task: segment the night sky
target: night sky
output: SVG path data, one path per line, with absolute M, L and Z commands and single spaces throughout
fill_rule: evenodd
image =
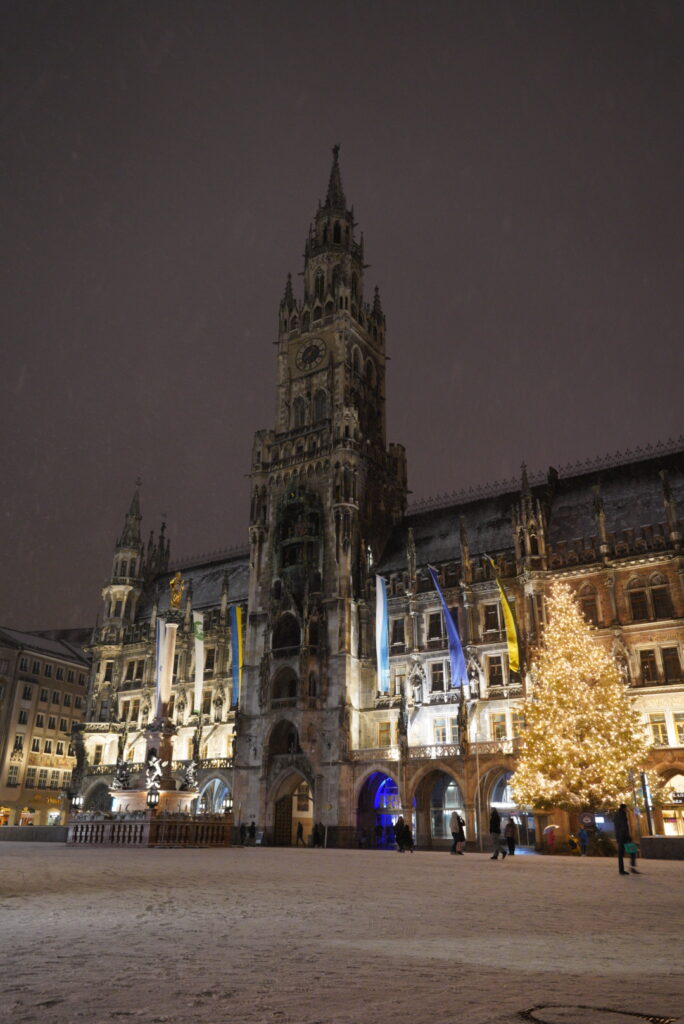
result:
M 298 288 L 306 229 L 326 188 L 333 144 L 340 143 L 342 180 L 367 245 L 366 297 L 378 283 L 388 321 L 388 439 L 406 444 L 412 499 L 518 474 L 522 459 L 535 471 L 683 433 L 682 222 L 684 4 L 652 2 L 277 2 L 4 0 L 0 8 L 3 242 L 1 449 L 0 625 L 32 629 L 94 624 L 115 541 L 138 474 L 142 477 L 143 530 L 156 529 L 165 511 L 174 557 L 247 542 L 249 461 L 254 430 L 274 425 L 277 308 L 290 270 Z

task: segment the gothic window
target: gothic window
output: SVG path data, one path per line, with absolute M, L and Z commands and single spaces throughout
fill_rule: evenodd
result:
M 654 649 L 646 649 L 639 652 L 642 681 L 645 684 L 654 683 L 658 683 L 658 675 L 656 658 Z
M 309 623 L 308 630 L 309 646 L 313 647 L 317 647 L 319 643 L 319 623 L 317 619 L 312 619 Z
M 430 674 L 431 692 L 443 692 L 445 688 L 445 683 L 444 662 L 433 662 L 430 667 Z
M 597 594 L 591 585 L 587 584 L 580 590 L 580 606 L 582 613 L 587 621 L 595 626 L 599 625 Z
M 314 309 L 313 314 L 313 320 L 316 321 L 321 319 L 322 313 L 321 305 L 317 305 Z
M 333 232 L 333 243 L 341 243 L 341 228 L 340 223 L 336 221 L 334 225 Z
M 205 651 L 204 674 L 204 679 L 214 676 L 216 648 L 209 648 Z
M 662 656 L 664 677 L 667 683 L 676 682 L 680 682 L 682 677 L 678 648 L 674 647 L 669 648 L 663 648 L 661 652 Z
M 653 744 L 657 746 L 668 746 L 668 738 L 666 721 L 664 713 L 653 713 L 649 715 L 649 723 Z
M 325 292 L 325 278 L 323 273 L 320 271 L 316 274 L 315 283 L 315 294 L 316 298 L 322 300 Z M 314 319 L 318 318 L 314 311 Z
M 438 647 L 442 645 L 444 636 L 443 617 L 441 611 L 429 613 L 428 620 L 428 645 L 432 647 Z
M 645 589 L 632 589 L 629 595 L 631 616 L 633 621 L 642 621 L 648 619 L 648 605 L 646 591 Z
M 323 243 L 327 243 L 328 239 L 328 226 L 326 223 L 323 227 L 322 238 Z
M 306 403 L 305 399 L 301 397 L 297 397 L 293 403 L 293 424 L 295 430 L 303 427 L 306 425 Z
M 507 735 L 506 724 L 506 717 L 505 713 L 495 713 L 490 716 L 490 722 L 491 736 L 493 740 L 505 740 Z
M 113 661 L 109 660 L 105 662 L 105 669 L 103 678 L 105 682 L 111 682 L 113 677 Z
M 325 305 L 325 312 L 326 316 L 331 315 L 334 310 L 334 304 L 330 299 Z
M 321 389 L 315 393 L 313 402 L 314 414 L 314 422 L 318 423 L 326 419 L 327 415 L 327 409 L 328 405 L 326 392 Z
M 127 560 L 123 560 L 121 563 L 121 576 L 126 577 L 128 574 L 128 564 Z
M 352 351 L 352 371 L 357 374 L 361 373 L 360 372 L 360 365 L 361 359 L 359 349 L 355 346 Z
M 538 539 L 535 533 L 530 533 L 530 552 L 531 556 L 539 556 L 539 544 Z
M 278 673 L 273 681 L 272 694 L 273 701 L 295 701 L 297 696 L 297 687 L 298 681 L 296 673 L 291 669 L 287 668 Z
M 303 313 L 302 323 L 302 327 L 303 331 L 308 331 L 310 327 L 310 315 L 308 311 Z
M 484 633 L 497 632 L 501 629 L 500 622 L 499 603 L 492 603 L 484 606 Z
M 391 645 L 393 653 L 402 652 L 405 647 L 405 622 L 403 618 L 396 618 L 391 620 Z
M 653 613 L 655 619 L 672 618 L 672 608 L 668 586 L 664 586 L 653 586 L 651 589 L 651 594 L 653 606 Z
M 290 613 L 286 613 L 279 618 L 276 624 L 273 634 L 273 650 L 280 650 L 297 649 L 300 645 L 301 635 L 299 625 L 295 616 Z
M 488 657 L 489 679 L 489 686 L 494 687 L 503 685 L 504 680 L 503 671 L 503 660 L 501 655 L 493 655 Z

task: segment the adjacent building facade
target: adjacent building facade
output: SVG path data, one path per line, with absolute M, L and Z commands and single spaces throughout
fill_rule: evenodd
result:
M 230 793 L 238 820 L 254 821 L 270 842 L 290 844 L 301 821 L 307 834 L 315 820 L 325 825 L 329 844 L 383 844 L 398 813 L 413 820 L 419 844 L 444 843 L 452 809 L 462 809 L 471 841 L 486 833 L 490 805 L 518 815 L 523 841 L 533 842 L 532 818 L 512 804 L 509 783 L 523 726 L 519 708 L 527 686 L 526 665 L 545 623 L 545 592 L 556 577 L 572 583 L 586 616 L 622 665 L 624 680 L 653 739 L 652 767 L 669 779 L 674 794 L 684 791 L 684 555 L 680 514 L 684 501 L 684 445 L 680 442 L 529 479 L 523 466 L 521 479 L 408 509 L 405 448 L 387 441 L 385 422 L 385 319 L 378 290 L 367 296 L 363 245 L 344 195 L 336 150 L 325 200 L 318 207 L 306 241 L 302 296 L 296 297 L 289 277 L 279 309 L 275 424 L 256 434 L 251 461 L 252 492 L 247 549 L 172 567 L 166 536 L 143 543 L 139 493 L 134 494 L 103 593 L 104 616 L 92 639 L 93 666 L 78 778 L 87 807 L 108 806 L 117 757 L 129 763 L 131 779 L 142 772 L 146 750 L 145 727 L 154 715 L 155 622 L 168 608 L 168 579 L 179 568 L 187 584 L 173 672 L 174 770 L 179 781 L 198 740 L 200 801 L 216 810 Z M 470 682 L 466 692 L 451 685 L 444 618 L 425 567 L 436 566 L 466 650 Z M 379 692 L 375 653 L 375 574 L 389 582 L 390 691 Z M 524 662 L 522 674 L 509 672 L 498 590 L 484 553 L 493 557 L 516 615 Z M 204 692 L 200 716 L 193 714 L 194 645 L 192 615 L 203 612 L 205 639 Z M 242 607 L 244 665 L 238 694 L 232 686 L 231 605 Z M 684 834 L 682 811 L 676 797 L 655 819 L 658 830 Z
M 83 637 L 76 631 L 52 634 L 32 634 L 4 628 L 0 630 L 0 825 L 42 825 L 64 823 L 68 810 L 67 794 L 71 787 L 71 777 L 75 759 L 71 738 L 73 726 L 84 719 L 90 666 L 82 646 Z

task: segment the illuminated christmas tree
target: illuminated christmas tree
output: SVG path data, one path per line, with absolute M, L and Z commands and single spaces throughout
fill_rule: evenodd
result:
M 567 584 L 554 583 L 547 603 L 548 615 L 542 644 L 533 661 L 534 690 L 523 707 L 526 723 L 522 747 L 512 784 L 519 805 L 543 809 L 555 807 L 570 810 L 612 808 L 633 797 L 629 774 L 642 771 L 649 749 L 643 726 L 628 697 L 616 662 L 597 637 L 594 629 L 584 619 Z

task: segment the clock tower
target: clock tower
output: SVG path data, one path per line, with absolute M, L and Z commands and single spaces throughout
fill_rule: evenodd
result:
M 244 675 L 236 753 L 243 811 L 265 824 L 273 841 L 289 845 L 299 819 L 306 830 L 314 820 L 327 826 L 329 841 L 344 845 L 355 836 L 354 807 L 349 795 L 351 754 L 359 739 L 359 711 L 372 705 L 377 691 L 374 633 L 374 561 L 380 557 L 392 526 L 403 516 L 406 500 L 406 466 L 403 446 L 386 444 L 385 403 L 385 319 L 377 287 L 370 302 L 365 300 L 363 239 L 356 240 L 353 209 L 347 209 L 336 146 L 325 201 L 319 205 L 305 244 L 302 297 L 296 298 L 290 276 L 280 305 L 277 350 L 276 429 L 257 432 L 253 449 L 250 530 L 250 576 Z

